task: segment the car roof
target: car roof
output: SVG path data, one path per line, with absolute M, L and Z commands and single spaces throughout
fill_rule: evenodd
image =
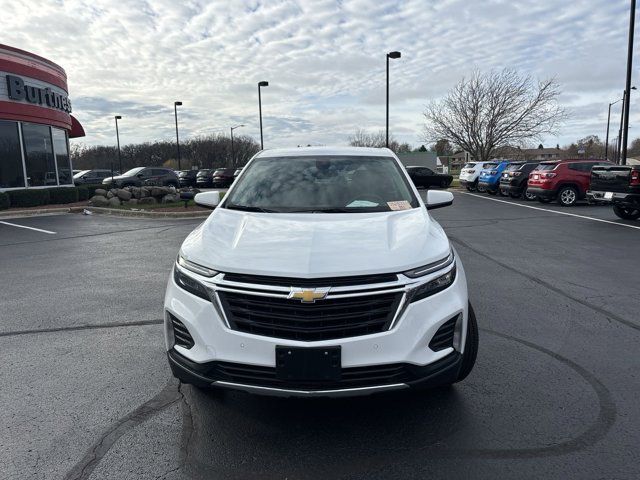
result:
M 382 156 L 386 157 L 395 155 L 390 149 L 386 148 L 352 147 L 325 147 L 308 147 L 290 148 L 270 149 L 261 151 L 257 155 L 258 158 L 280 157 L 287 156 L 321 156 L 325 155 L 344 156 Z

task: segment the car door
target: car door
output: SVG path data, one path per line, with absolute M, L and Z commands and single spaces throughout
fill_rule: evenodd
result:
M 423 182 L 423 186 L 427 187 L 435 186 L 439 186 L 439 181 L 438 176 L 432 169 L 425 167 L 420 169 L 421 173 L 421 181 Z

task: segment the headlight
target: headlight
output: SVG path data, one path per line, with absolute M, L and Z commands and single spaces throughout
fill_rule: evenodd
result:
M 446 268 L 453 263 L 455 259 L 454 254 L 452 249 L 449 254 L 446 258 L 402 273 L 409 278 L 418 278 L 443 269 Z
M 454 265 L 448 272 L 428 282 L 421 284 L 408 292 L 408 296 L 409 302 L 413 302 L 418 301 L 441 291 L 449 287 L 454 282 L 456 275 L 456 266 Z
M 177 285 L 183 289 L 190 293 L 206 300 L 211 301 L 211 297 L 207 288 L 203 284 L 181 272 L 179 268 L 174 267 L 174 280 Z
M 216 271 L 190 261 L 186 260 L 183 256 L 179 254 L 176 261 L 180 266 L 188 270 L 203 276 L 208 277 L 213 277 L 219 273 Z

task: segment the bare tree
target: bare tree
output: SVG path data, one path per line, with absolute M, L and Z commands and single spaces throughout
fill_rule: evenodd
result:
M 558 83 L 553 79 L 536 82 L 529 75 L 522 75 L 510 69 L 485 73 L 476 72 L 468 79 L 464 79 L 450 91 L 444 99 L 428 104 L 424 113 L 426 121 L 423 139 L 431 143 L 445 138 L 453 144 L 469 152 L 476 160 L 487 161 L 496 148 L 512 145 L 522 145 L 526 142 L 539 139 L 546 134 L 555 134 L 560 124 L 565 117 L 565 111 L 556 103 L 560 92 Z
M 380 130 L 374 133 L 370 133 L 362 129 L 357 129 L 355 133 L 349 138 L 349 142 L 350 146 L 365 147 L 382 148 L 386 146 L 386 135 L 384 131 Z M 411 146 L 407 143 L 400 143 L 392 136 L 389 137 L 389 148 L 395 153 L 406 153 L 411 152 Z

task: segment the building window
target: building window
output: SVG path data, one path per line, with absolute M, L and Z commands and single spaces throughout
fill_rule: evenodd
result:
M 4 121 L 0 121 L 0 188 L 13 188 L 25 186 L 19 135 L 18 126 L 18 122 Z
M 59 184 L 62 185 L 67 185 L 72 184 L 72 173 L 71 169 L 68 149 L 67 136 L 66 132 L 64 130 L 56 128 L 52 128 L 53 147 L 56 161 Z
M 53 186 L 57 185 L 57 180 L 54 155 L 53 152 L 50 127 L 42 125 L 23 123 L 22 128 L 27 176 L 27 186 L 31 187 L 36 186 Z

